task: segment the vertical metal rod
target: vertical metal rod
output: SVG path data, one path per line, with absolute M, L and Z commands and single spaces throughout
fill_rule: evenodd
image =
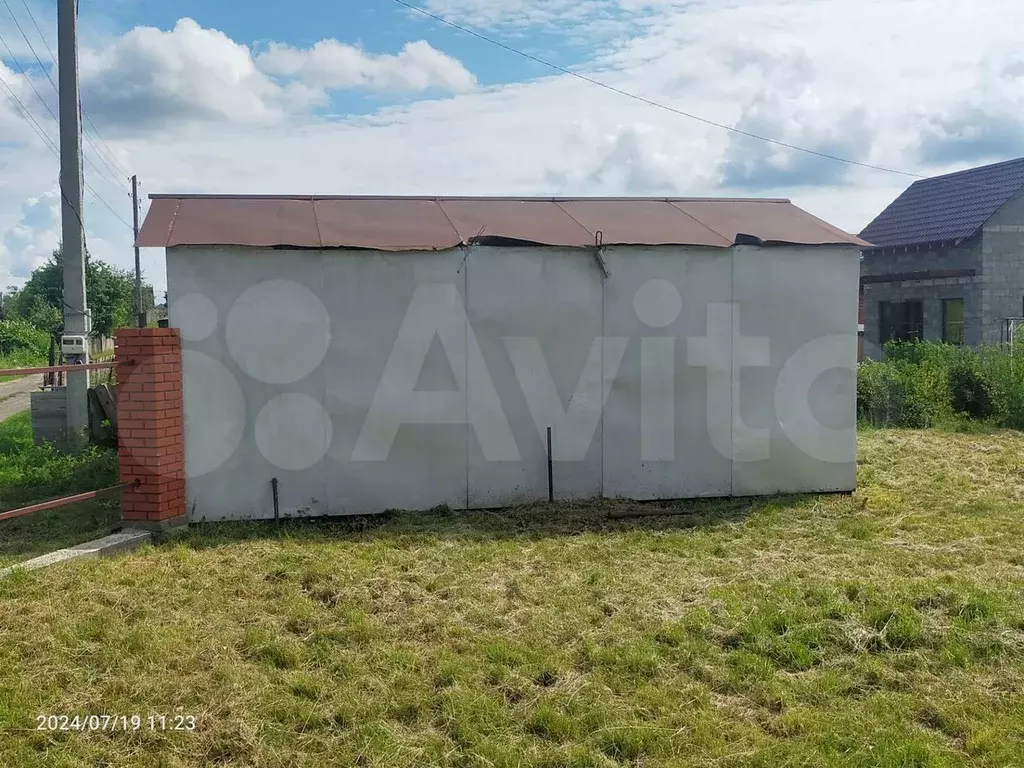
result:
M 275 477 L 271 479 L 273 499 L 274 517 L 275 523 L 280 523 L 279 504 L 279 487 L 278 478 Z
M 146 314 L 143 308 L 140 256 L 140 250 L 137 244 L 139 231 L 138 179 L 136 174 L 131 177 L 132 192 L 135 271 L 135 309 L 138 327 L 142 328 L 146 326 Z
M 550 504 L 554 502 L 553 473 L 552 440 L 552 429 L 549 425 L 546 430 L 547 448 L 547 464 L 548 486 L 548 496 Z
M 83 183 L 77 39 L 77 0 L 58 0 L 58 54 L 60 146 L 60 187 L 62 199 L 63 309 L 65 334 L 88 336 L 89 330 L 86 296 L 86 275 L 83 212 Z M 85 371 L 68 374 L 67 379 L 67 438 L 73 444 L 83 441 L 88 424 L 88 401 L 89 373 Z M 85 353 L 72 362 L 88 363 L 88 344 Z

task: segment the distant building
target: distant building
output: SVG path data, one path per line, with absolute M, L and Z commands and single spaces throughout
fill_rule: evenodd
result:
M 915 182 L 861 232 L 861 238 L 875 246 L 864 251 L 861 266 L 865 357 L 878 357 L 880 345 L 891 340 L 923 339 L 970 345 L 1008 341 L 1024 323 L 1024 158 Z

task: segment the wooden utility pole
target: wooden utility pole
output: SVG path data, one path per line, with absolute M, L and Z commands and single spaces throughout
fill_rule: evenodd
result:
M 85 250 L 83 215 L 83 178 L 78 69 L 77 24 L 77 0 L 58 0 L 59 117 L 60 127 L 60 184 L 62 199 L 62 222 L 64 335 L 87 337 L 90 332 L 86 297 Z M 68 373 L 67 396 L 67 437 L 70 442 L 76 443 L 84 440 L 88 424 L 88 402 L 89 372 Z M 86 342 L 83 354 L 72 355 L 71 363 L 88 363 L 88 346 Z
M 137 244 L 139 232 L 139 217 L 138 184 L 137 175 L 133 175 L 131 179 L 133 208 L 133 221 L 135 268 L 135 306 L 138 328 L 146 327 L 146 313 L 143 307 L 140 256 L 140 250 Z

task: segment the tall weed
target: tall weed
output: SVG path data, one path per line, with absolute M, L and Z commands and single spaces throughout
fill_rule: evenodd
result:
M 883 361 L 863 361 L 858 369 L 857 406 L 858 419 L 862 424 L 878 427 L 916 428 L 954 424 L 962 428 L 966 422 L 975 422 L 1003 428 L 1024 429 L 1024 343 L 1013 350 L 1006 346 L 959 347 L 936 342 L 902 343 L 886 344 Z

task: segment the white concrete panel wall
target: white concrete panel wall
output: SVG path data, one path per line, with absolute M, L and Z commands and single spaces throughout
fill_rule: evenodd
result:
M 739 318 L 734 341 L 733 495 L 753 495 L 794 492 L 854 490 L 856 483 L 856 374 L 859 256 L 855 249 L 844 247 L 789 247 L 768 249 L 741 246 L 733 249 L 733 295 Z
M 708 336 L 708 307 L 715 304 L 728 305 L 732 296 L 732 254 L 724 249 L 611 248 L 605 253 L 611 277 L 605 283 L 604 333 L 607 345 L 624 338 L 629 343 L 606 408 L 603 453 L 605 496 L 647 499 L 729 495 L 731 488 L 731 419 L 730 415 L 731 325 L 717 327 L 721 337 L 708 344 L 700 340 Z
M 314 515 L 327 513 L 326 465 L 315 458 L 324 445 L 324 424 L 300 420 L 300 430 L 287 429 L 294 416 L 306 414 L 303 405 L 325 402 L 325 375 L 317 359 L 329 340 L 330 328 L 318 298 L 324 283 L 324 260 L 317 252 L 187 248 L 172 250 L 168 259 L 169 324 L 182 330 L 188 508 L 199 520 L 273 517 L 271 477 L 280 479 L 280 508 L 283 514 Z M 290 456 L 290 471 L 275 465 L 270 459 Z M 283 401 L 276 399 L 288 393 L 292 397 Z
M 478 342 L 513 437 L 518 460 L 489 460 L 474 432 L 470 434 L 468 478 L 470 506 L 486 508 L 548 498 L 546 428 L 552 425 L 554 490 L 559 499 L 592 497 L 601 495 L 602 305 L 602 274 L 592 255 L 578 250 L 475 247 L 466 264 L 469 325 Z
M 332 344 L 325 366 L 327 407 L 334 424 L 334 440 L 328 456 L 328 496 L 331 515 L 376 512 L 392 509 L 425 509 L 444 504 L 458 509 L 466 506 L 467 431 L 465 398 L 457 394 L 458 377 L 465 374 L 465 272 L 462 252 L 396 253 L 329 251 L 323 253 L 325 279 L 322 289 L 332 320 Z M 396 422 L 415 420 L 440 421 L 446 404 L 453 406 L 460 424 L 405 423 L 394 430 Z M 416 394 L 388 394 L 405 390 Z
M 271 477 L 280 480 L 280 508 L 284 515 L 353 514 L 398 509 L 498 506 L 547 496 L 544 425 L 554 426 L 556 496 L 566 498 L 601 495 L 648 499 L 854 488 L 857 251 L 845 248 L 607 248 L 605 255 L 612 276 L 605 280 L 591 250 L 477 247 L 470 252 L 404 253 L 177 248 L 168 250 L 169 322 L 183 334 L 189 503 L 196 519 L 272 517 Z

